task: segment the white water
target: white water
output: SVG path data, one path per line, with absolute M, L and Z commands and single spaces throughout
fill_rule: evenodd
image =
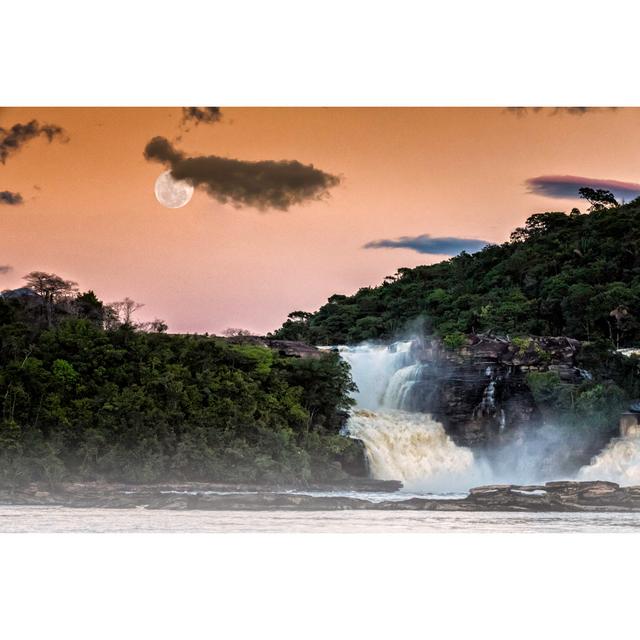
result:
M 465 491 L 471 486 L 483 483 L 471 449 L 458 447 L 446 433 L 442 425 L 427 414 L 413 413 L 397 410 L 375 412 L 359 410 L 354 412 L 349 421 L 348 432 L 352 437 L 360 439 L 365 445 L 371 473 L 377 479 L 402 481 L 405 490 L 432 492 Z
M 627 436 L 612 440 L 602 452 L 593 458 L 590 464 L 581 468 L 578 474 L 578 480 L 607 480 L 616 482 L 623 486 L 640 485 L 640 434 L 631 434 Z
M 353 378 L 359 390 L 354 396 L 357 404 L 347 424 L 348 435 L 364 443 L 371 473 L 374 478 L 388 480 L 401 480 L 407 491 L 436 492 L 467 491 L 471 486 L 482 484 L 484 476 L 470 449 L 458 447 L 446 433 L 443 426 L 427 414 L 406 411 L 413 385 L 420 380 L 423 368 L 429 365 L 417 361 L 413 352 L 414 341 L 404 341 L 386 345 L 365 344 L 354 347 L 339 347 L 340 354 L 350 364 Z
M 364 442 L 371 473 L 374 478 L 401 480 L 406 491 L 435 493 L 467 491 L 470 487 L 494 482 L 524 484 L 538 483 L 561 478 L 551 461 L 552 455 L 562 448 L 571 446 L 563 429 L 550 425 L 525 435 L 502 447 L 490 468 L 486 461 L 477 459 L 470 449 L 457 446 L 446 433 L 442 425 L 427 414 L 410 412 L 412 390 L 430 363 L 419 362 L 415 354 L 416 341 L 409 340 L 386 345 L 363 344 L 353 347 L 339 347 L 340 354 L 351 366 L 353 378 L 360 390 L 354 396 L 357 404 L 347 424 L 347 434 Z M 606 448 L 574 476 L 580 480 L 610 480 L 625 486 L 640 485 L 640 433 L 611 441 Z M 486 371 L 489 381 L 476 413 L 495 411 L 493 370 L 489 367 Z M 506 427 L 506 417 L 503 412 L 499 415 L 501 431 Z
M 415 374 L 416 363 L 411 352 L 413 341 L 395 342 L 390 345 L 376 345 L 364 344 L 353 347 L 338 347 L 341 357 L 348 362 L 351 367 L 352 376 L 359 390 L 354 396 L 358 408 L 376 410 L 384 407 L 389 408 L 402 408 L 399 404 L 402 398 L 406 397 L 409 387 L 415 379 L 410 380 L 411 376 Z

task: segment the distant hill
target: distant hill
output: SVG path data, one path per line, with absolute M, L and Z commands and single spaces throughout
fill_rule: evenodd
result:
M 354 343 L 368 339 L 388 338 L 406 329 L 417 319 L 423 319 L 426 331 L 455 340 L 458 334 L 490 331 L 510 335 L 566 335 L 583 340 L 605 339 L 617 347 L 637 344 L 640 338 L 640 198 L 626 205 L 582 214 L 575 210 L 570 214 L 551 212 L 532 215 L 523 227 L 515 229 L 507 243 L 489 246 L 472 255 L 465 253 L 433 265 L 403 268 L 376 287 L 364 287 L 352 296 L 334 295 L 315 313 L 293 312 L 274 336 L 280 339 L 304 340 L 316 344 Z

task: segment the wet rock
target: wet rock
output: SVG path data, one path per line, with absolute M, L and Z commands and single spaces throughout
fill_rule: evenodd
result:
M 338 481 L 328 484 L 310 484 L 304 488 L 319 491 L 355 491 L 378 492 L 392 492 L 399 491 L 403 486 L 402 481 L 392 480 L 379 480 L 371 478 L 353 478 L 342 481 Z
M 585 374 L 575 365 L 580 346 L 579 341 L 564 337 L 532 337 L 518 340 L 492 335 L 472 335 L 467 337 L 467 344 L 458 350 L 447 350 L 439 340 L 428 341 L 414 350 L 414 354 L 423 365 L 420 378 L 412 388 L 406 409 L 433 414 L 442 423 L 457 445 L 483 447 L 491 442 L 502 441 L 511 434 L 535 428 L 542 424 L 542 417 L 525 378 L 529 373 L 553 371 L 567 384 L 578 384 Z
M 504 484 L 499 484 L 497 485 L 489 485 L 472 488 L 469 492 L 471 496 L 481 496 L 487 494 L 491 494 L 508 490 L 514 485 Z
M 481 510 L 498 510 L 559 511 L 640 510 L 640 488 L 623 488 L 612 482 L 598 481 L 588 482 L 566 481 L 557 481 L 539 485 L 496 485 L 473 488 L 466 500 L 476 503 Z
M 175 485 L 156 486 L 144 485 L 133 488 L 125 485 L 74 485 L 47 491 L 33 489 L 5 489 L 0 491 L 0 504 L 23 505 L 56 505 L 78 508 L 137 508 L 174 510 L 243 511 L 333 511 L 337 510 L 442 511 L 566 512 L 640 512 L 640 486 L 621 487 L 615 483 L 600 481 L 583 482 L 569 481 L 559 481 L 538 485 L 491 485 L 473 488 L 465 498 L 453 499 L 407 498 L 406 500 L 373 502 L 361 498 L 337 495 L 319 496 L 273 490 L 265 490 L 258 492 L 212 492 L 202 489 L 202 485 L 182 485 L 179 491 Z
M 350 445 L 339 457 L 339 461 L 343 470 L 351 476 L 357 479 L 367 479 L 370 474 L 368 459 L 366 455 L 366 448 L 362 440 L 355 438 L 349 438 Z

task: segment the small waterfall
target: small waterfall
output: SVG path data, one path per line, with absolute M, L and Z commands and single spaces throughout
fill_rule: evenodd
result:
M 576 368 L 577 371 L 581 378 L 588 381 L 592 381 L 593 379 L 593 375 L 587 370 L 580 368 Z
M 474 410 L 473 418 L 484 417 L 490 417 L 496 414 L 495 392 L 496 390 L 496 380 L 494 376 L 494 371 L 492 367 L 488 366 L 485 371 L 485 373 L 489 379 L 489 381 L 483 393 L 483 396 L 480 402 Z M 501 426 L 502 424 L 502 416 L 501 418 Z
M 578 474 L 578 480 L 606 480 L 616 482 L 624 486 L 640 485 L 640 433 L 635 432 L 623 437 L 614 439 L 596 456 L 591 460 L 590 464 L 581 468 Z
M 480 481 L 478 466 L 470 449 L 457 446 L 446 433 L 443 426 L 428 414 L 406 411 L 411 405 L 411 393 L 415 385 L 423 379 L 423 374 L 429 365 L 416 359 L 417 341 L 404 341 L 386 345 L 363 344 L 353 347 L 338 347 L 339 354 L 350 364 L 353 378 L 359 390 L 354 396 L 357 405 L 346 426 L 346 434 L 363 442 L 372 476 L 379 479 L 393 479 L 402 481 L 405 489 L 438 492 L 466 490 Z
M 410 399 L 410 395 L 415 383 L 421 380 L 423 373 L 426 369 L 428 365 L 417 363 L 402 368 L 398 370 L 391 376 L 384 394 L 382 404 L 383 406 L 395 409 L 407 409 Z
M 387 393 L 389 383 L 396 373 L 406 368 L 411 369 L 415 362 L 411 352 L 415 341 L 408 341 L 396 342 L 389 345 L 372 345 L 367 343 L 353 347 L 345 346 L 337 347 L 341 357 L 349 363 L 351 367 L 352 376 L 357 385 L 359 390 L 354 396 L 358 407 L 374 410 L 386 406 L 385 402 L 392 402 L 389 406 L 396 407 L 397 403 Z
M 493 416 L 495 413 L 495 380 L 490 380 L 483 394 L 481 401 L 475 409 L 474 412 L 474 418 L 480 417 Z

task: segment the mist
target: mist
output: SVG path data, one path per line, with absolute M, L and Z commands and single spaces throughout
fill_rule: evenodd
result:
M 640 484 L 640 437 L 614 441 L 589 463 L 583 454 L 595 445 L 588 431 L 545 422 L 543 418 L 525 428 L 512 427 L 499 404 L 490 407 L 501 419 L 500 431 L 491 436 L 483 446 L 471 447 L 458 445 L 435 414 L 415 410 L 432 391 L 425 387 L 425 380 L 433 379 L 442 365 L 427 347 L 430 340 L 423 335 L 424 317 L 398 335 L 398 340 L 385 343 L 368 341 L 354 346 L 338 346 L 337 350 L 350 367 L 358 391 L 354 393 L 355 405 L 345 430 L 348 436 L 363 441 L 372 477 L 379 479 L 403 481 L 405 491 L 422 491 L 440 493 L 465 491 L 481 484 L 538 484 L 559 479 L 578 479 L 623 480 Z M 488 376 L 483 402 L 494 403 L 492 377 Z

